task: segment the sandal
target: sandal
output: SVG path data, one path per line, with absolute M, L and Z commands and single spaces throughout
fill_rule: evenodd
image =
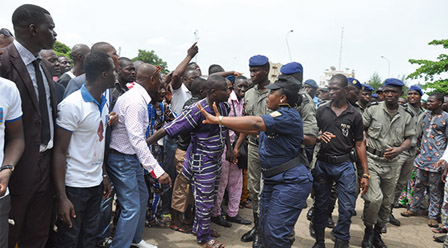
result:
M 221 234 L 217 231 L 213 229 L 211 229 L 211 236 L 217 238 L 217 237 L 221 237 Z
M 202 246 L 200 247 L 211 248 L 225 248 L 225 245 L 213 239 L 211 239 L 211 240 L 203 244 L 199 244 Z
M 448 230 L 446 228 L 440 227 L 439 228 L 433 229 L 432 230 L 433 233 L 440 233 L 438 234 L 448 233 Z
M 431 227 L 438 228 L 439 226 L 439 224 L 437 220 L 433 219 L 429 219 L 427 225 Z
M 414 212 L 410 210 L 406 210 L 400 214 L 404 217 L 418 216 L 418 213 L 416 212 Z
M 192 227 L 186 224 L 182 223 L 182 224 L 178 226 L 174 224 L 170 224 L 169 227 L 169 228 L 175 231 L 178 231 L 182 233 L 188 234 L 192 233 Z

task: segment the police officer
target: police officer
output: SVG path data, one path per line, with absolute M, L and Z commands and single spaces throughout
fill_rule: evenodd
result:
M 395 218 L 392 212 L 392 208 L 396 205 L 403 189 L 406 185 L 411 176 L 412 171 L 414 167 L 414 161 L 418 150 L 417 145 L 417 141 L 418 137 L 421 132 L 421 128 L 418 124 L 422 118 L 424 111 L 421 105 L 421 97 L 423 93 L 420 87 L 421 86 L 413 85 L 408 89 L 407 97 L 409 102 L 403 106 L 413 115 L 413 117 L 416 130 L 420 129 L 420 132 L 417 131 L 413 138 L 412 137 L 410 148 L 406 150 L 399 155 L 398 164 L 399 166 L 397 176 L 397 183 L 395 189 L 394 201 L 391 207 L 391 213 L 389 217 L 389 222 L 394 225 L 399 226 L 401 225 L 400 221 Z
M 264 115 L 270 111 L 266 107 L 266 100 L 269 90 L 265 87 L 270 84 L 268 77 L 270 67 L 269 60 L 266 56 L 260 55 L 255 55 L 249 59 L 249 63 L 251 79 L 255 86 L 248 90 L 245 94 L 244 100 L 245 106 L 245 115 L 260 116 Z M 248 167 L 247 171 L 248 181 L 248 188 L 251 196 L 254 221 L 254 227 L 240 238 L 242 242 L 249 242 L 253 241 L 253 247 L 262 247 L 262 240 L 257 231 L 259 216 L 259 195 L 261 191 L 261 168 L 258 150 L 259 141 L 258 140 L 257 135 L 249 135 L 248 156 Z M 246 135 L 240 135 L 236 144 L 241 144 L 246 139 Z
M 384 88 L 384 94 L 385 98 L 383 102 L 372 104 L 363 112 L 363 121 L 368 142 L 367 151 L 367 156 L 369 167 L 370 177 L 370 190 L 362 197 L 365 201 L 363 217 L 365 228 L 365 232 L 361 247 L 386 247 L 381 238 L 381 229 L 385 226 L 388 221 L 391 205 L 394 199 L 394 194 L 396 183 L 396 175 L 398 172 L 398 155 L 410 147 L 411 139 L 415 134 L 415 130 L 411 114 L 403 107 L 398 104 L 398 99 L 403 93 L 402 88 L 405 84 L 398 79 L 393 78 L 385 79 Z
M 312 177 L 310 171 L 299 161 L 300 147 L 303 140 L 302 123 L 300 115 L 294 107 L 299 102 L 299 82 L 291 76 L 285 76 L 281 75 L 275 83 L 266 87 L 271 90 L 267 98 L 267 107 L 274 112 L 261 116 L 229 117 L 223 117 L 215 110 L 215 116 L 203 111 L 208 123 L 223 125 L 236 131 L 260 135 L 260 144 L 259 148 L 260 160 L 263 171 L 264 186 L 261 198 L 261 222 L 265 247 L 273 248 L 280 247 L 291 247 L 292 241 L 289 236 L 305 204 L 312 187 Z
M 324 237 L 327 218 L 326 217 L 330 193 L 334 182 L 336 182 L 336 190 L 339 201 L 339 216 L 338 223 L 334 229 L 335 243 L 335 248 L 348 247 L 350 238 L 349 229 L 350 231 L 351 218 L 355 207 L 356 199 L 356 194 L 355 185 L 356 175 L 353 163 L 358 157 L 363 171 L 363 178 L 361 181 L 361 186 L 363 195 L 367 191 L 369 172 L 367 166 L 367 162 L 363 130 L 364 132 L 362 117 L 360 113 L 350 104 L 346 100 L 345 92 L 347 85 L 347 78 L 341 74 L 334 75 L 329 83 L 330 96 L 331 102 L 321 107 L 317 110 L 317 118 L 319 130 L 322 134 L 318 139 L 321 143 L 321 147 L 317 157 L 317 161 L 313 174 L 315 179 L 313 185 L 315 201 L 315 213 L 312 221 L 315 229 L 316 241 L 313 248 L 325 248 Z
M 384 87 L 378 87 L 376 91 L 376 95 L 377 95 L 378 102 L 384 101 Z
M 357 104 L 360 108 L 362 114 L 366 108 L 371 101 L 372 95 L 372 93 L 374 90 L 370 85 L 366 84 L 362 84 L 361 83 L 362 87 L 360 94 L 358 98 Z
M 361 108 L 357 103 L 358 99 L 359 99 L 360 91 L 362 90 L 362 86 L 360 82 L 356 79 L 351 77 L 348 77 L 347 80 L 348 80 L 348 84 L 346 90 L 346 97 L 348 102 L 353 106 L 361 113 L 362 113 Z
M 303 79 L 303 68 L 301 64 L 297 62 L 291 62 L 281 67 L 280 72 L 284 75 L 289 75 L 297 79 L 300 83 L 300 88 L 299 92 L 302 97 L 302 102 L 297 108 L 298 111 L 302 118 L 304 139 L 302 145 L 303 146 L 314 146 L 316 141 L 318 130 L 316 118 L 316 109 L 312 98 L 305 89 L 301 87 Z M 308 166 L 310 160 L 312 160 L 312 156 L 307 158 L 309 160 L 307 166 Z M 308 161 L 302 161 L 306 163 Z

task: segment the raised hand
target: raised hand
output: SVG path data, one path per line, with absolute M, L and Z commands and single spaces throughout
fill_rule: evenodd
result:
M 200 104 L 198 101 L 197 106 L 198 108 L 202 113 L 205 116 L 206 120 L 203 120 L 203 124 L 218 124 L 219 122 L 219 118 L 220 114 L 219 113 L 215 102 L 213 103 L 213 107 L 215 114 L 215 116 L 212 115 L 206 111 L 205 110 Z

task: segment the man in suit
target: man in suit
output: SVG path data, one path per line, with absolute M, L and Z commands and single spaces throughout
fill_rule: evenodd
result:
M 17 8 L 14 12 L 12 18 L 16 39 L 13 43 L 3 49 L 3 54 L 1 58 L 0 76 L 4 77 L 14 82 L 19 90 L 22 101 L 23 118 L 25 141 L 25 150 L 10 179 L 11 207 L 9 218 L 16 223 L 10 226 L 9 241 L 9 248 L 15 247 L 16 242 L 21 247 L 44 247 L 48 237 L 54 197 L 54 192 L 51 181 L 50 161 L 54 137 L 54 122 L 56 115 L 56 105 L 54 93 L 54 86 L 51 82 L 52 76 L 48 62 L 41 59 L 39 52 L 43 49 L 52 49 L 56 39 L 55 25 L 49 12 L 41 7 L 34 5 L 26 4 Z

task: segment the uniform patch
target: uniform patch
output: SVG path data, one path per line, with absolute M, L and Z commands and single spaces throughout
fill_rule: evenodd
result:
M 270 115 L 275 118 L 276 117 L 278 117 L 282 115 L 279 111 L 275 111 L 270 114 Z

